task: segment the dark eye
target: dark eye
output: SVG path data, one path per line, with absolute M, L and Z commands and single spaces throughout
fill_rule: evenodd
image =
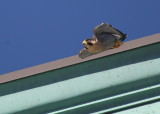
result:
M 86 43 L 91 46 L 93 45 L 93 44 L 89 42 Z

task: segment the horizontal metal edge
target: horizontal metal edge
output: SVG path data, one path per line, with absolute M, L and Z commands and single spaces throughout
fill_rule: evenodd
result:
M 94 114 L 110 113 L 112 113 L 115 112 L 113 113 L 117 112 L 127 109 L 128 109 L 139 106 L 146 104 L 148 104 L 152 102 L 160 101 L 160 96 L 155 96 L 157 97 L 154 97 L 146 99 L 131 103 L 124 105 L 109 109 L 100 111 L 93 113 Z
M 115 107 L 109 108 L 107 109 L 107 106 L 105 106 L 106 108 L 105 110 L 98 111 L 93 114 L 108 113 L 109 113 L 113 111 L 119 110 L 124 108 L 133 106 L 144 103 L 155 100 L 160 100 L 160 96 L 156 96 L 160 94 L 158 94 L 154 96 L 150 96 L 146 94 L 148 94 L 152 91 L 159 90 L 160 86 L 160 85 L 153 85 L 155 86 L 148 87 L 141 89 L 129 92 L 114 96 L 98 100 L 92 102 L 86 103 L 72 107 L 66 108 L 67 109 L 62 109 L 57 111 L 51 112 L 48 114 L 53 114 L 66 113 L 71 111 L 76 112 L 76 109 L 78 113 L 81 109 L 81 108 L 88 107 L 94 107 L 94 105 L 98 105 L 104 102 L 107 102 L 109 104 L 110 100 L 112 103 L 116 103 L 112 100 L 119 101 L 116 99 L 125 99 L 124 101 L 126 101 L 126 98 L 131 97 L 129 96 L 134 96 L 138 98 L 134 100 L 134 103 L 133 101 L 129 99 L 127 100 L 127 104 L 124 103 L 124 105 L 122 102 L 120 106 L 116 106 L 115 104 Z M 142 92 L 144 94 L 145 92 L 144 98 L 138 96 L 142 96 Z M 83 111 L 85 111 L 84 109 L 81 113 L 85 113 Z M 87 112 L 90 113 L 94 113 L 92 112 Z
M 160 42 L 160 33 L 157 34 L 149 36 L 134 40 L 130 41 L 124 43 L 124 45 L 117 49 L 116 49 L 105 51 L 96 55 L 94 55 L 85 59 L 80 59 L 78 55 L 69 57 L 64 59 L 59 60 L 47 63 L 40 65 L 35 66 L 21 70 L 13 72 L 0 75 L 0 84 L 15 80 L 22 78 L 23 78 L 34 75 L 40 73 L 46 72 L 48 71 L 57 69 L 80 63 L 96 59 L 102 57 L 107 56 L 118 53 L 130 50 L 141 47 L 148 45 L 149 45 Z

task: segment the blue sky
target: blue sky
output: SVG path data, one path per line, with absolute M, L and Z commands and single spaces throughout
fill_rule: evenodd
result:
M 129 35 L 126 41 L 134 40 L 135 39 L 154 34 L 159 33 L 160 27 L 160 6 L 159 8 L 160 0 L 1 0 L 0 3 L 0 62 L 0 74 L 8 73 L 44 63 L 61 59 L 78 54 L 83 47 L 81 43 L 84 39 L 92 37 L 93 33 L 93 28 L 97 25 L 103 22 L 107 22 L 120 30 L 125 33 Z

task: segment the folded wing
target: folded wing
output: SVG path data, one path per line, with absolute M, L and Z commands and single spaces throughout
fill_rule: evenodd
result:
M 111 34 L 119 36 L 121 41 L 125 40 L 125 39 L 127 35 L 128 34 L 123 34 L 122 32 L 117 29 L 113 28 L 112 25 L 110 25 L 106 23 L 102 23 L 102 24 L 95 27 L 94 30 L 94 34 L 97 39 L 102 37 L 100 36 L 103 34 Z

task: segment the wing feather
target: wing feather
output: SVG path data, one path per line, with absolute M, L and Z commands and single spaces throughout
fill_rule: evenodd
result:
M 89 52 L 85 49 L 84 49 L 80 51 L 79 56 L 82 60 L 83 59 L 92 55 L 94 55 L 94 54 Z
M 95 27 L 94 30 L 94 35 L 95 35 L 97 39 L 102 37 L 100 36 L 103 34 L 115 34 L 120 36 L 123 41 L 126 37 L 126 34 L 124 34 L 120 31 L 112 27 L 113 26 L 106 23 L 102 23 L 102 24 Z

